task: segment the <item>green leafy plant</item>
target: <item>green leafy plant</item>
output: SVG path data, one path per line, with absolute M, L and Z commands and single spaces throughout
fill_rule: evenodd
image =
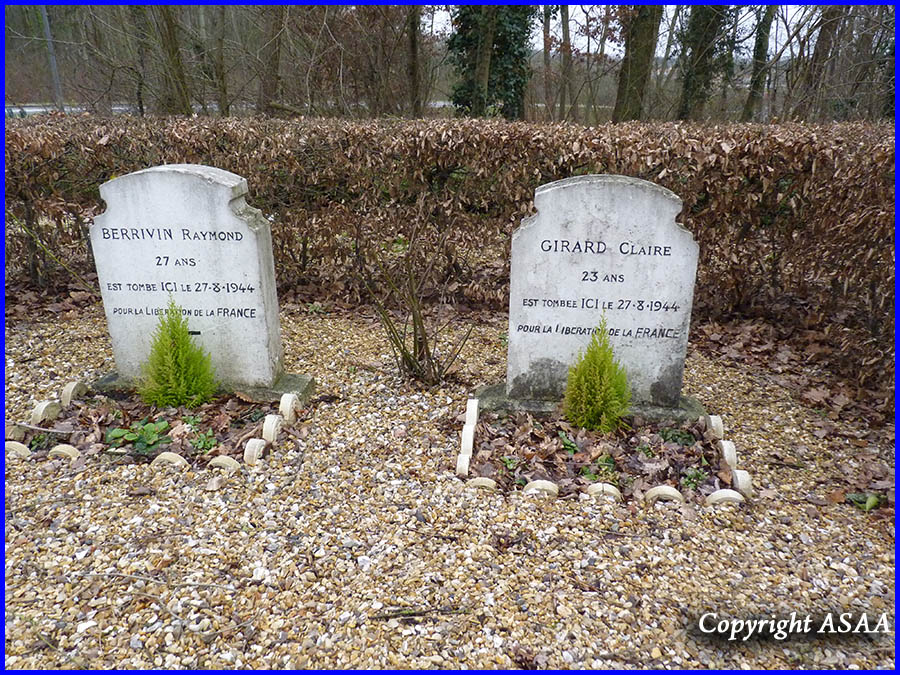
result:
M 200 417 L 193 415 L 182 415 L 182 422 L 192 427 L 197 427 L 200 421 Z
M 36 451 L 44 449 L 50 446 L 51 442 L 51 438 L 48 434 L 42 433 L 38 433 L 30 440 L 29 446 L 32 451 Z
M 882 498 L 880 495 L 872 493 L 853 493 L 846 496 L 848 500 L 858 508 L 867 513 L 881 504 Z
M 218 444 L 218 440 L 216 439 L 212 430 L 211 429 L 204 432 L 200 432 L 191 442 L 194 448 L 205 453 L 209 451 Z
M 500 458 L 507 470 L 511 471 L 515 469 L 519 462 L 518 458 L 507 456 L 505 456 Z
M 114 447 L 120 447 L 127 443 L 131 443 L 137 453 L 148 454 L 165 444 L 171 443 L 172 439 L 167 435 L 162 435 L 168 428 L 168 422 L 164 420 L 149 422 L 145 419 L 131 424 L 129 428 L 112 428 L 107 430 L 105 441 Z
M 664 441 L 676 443 L 685 446 L 693 445 L 696 441 L 696 439 L 692 433 L 685 430 L 674 428 L 666 428 L 659 431 L 659 433 Z
M 578 451 L 578 447 L 569 437 L 564 431 L 559 431 L 559 437 L 561 440 L 565 449 L 570 455 L 574 455 Z
M 647 457 L 651 458 L 655 456 L 655 451 L 647 444 L 643 444 L 637 447 L 637 451 L 640 452 Z
M 630 406 L 631 394 L 625 370 L 615 359 L 608 335 L 605 316 L 595 330 L 586 350 L 578 355 L 576 361 L 569 371 L 564 403 L 565 416 L 572 423 L 585 428 L 609 433 L 624 425 L 622 418 L 626 415 Z
M 616 466 L 614 458 L 607 454 L 603 454 L 600 458 L 597 459 L 597 463 L 603 472 L 607 472 L 614 473 L 616 470 Z
M 599 481 L 599 475 L 593 472 L 593 466 L 586 465 L 582 467 L 579 471 L 580 475 L 584 476 L 584 477 L 593 482 Z
M 603 481 L 616 485 L 619 483 L 619 475 L 616 469 L 615 460 L 607 454 L 604 454 L 591 464 L 583 466 L 578 472 L 583 476 L 593 482 Z
M 707 479 L 709 475 L 704 469 L 692 469 L 687 471 L 681 480 L 682 484 L 692 489 L 695 489 Z
M 139 386 L 139 394 L 146 403 L 160 407 L 188 406 L 195 407 L 211 399 L 217 388 L 214 370 L 208 353 L 195 343 L 189 333 L 187 320 L 182 314 L 182 309 L 170 298 L 167 309 L 161 314 L 153 339 L 149 358 L 143 367 L 143 378 Z

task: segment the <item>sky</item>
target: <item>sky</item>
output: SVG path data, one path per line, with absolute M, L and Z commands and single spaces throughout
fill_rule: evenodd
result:
M 789 29 L 794 26 L 804 13 L 811 10 L 810 6 L 798 5 L 783 5 L 773 24 L 770 35 L 769 54 L 774 54 L 782 47 L 789 33 Z M 579 34 L 577 26 L 584 25 L 588 11 L 596 18 L 600 16 L 604 5 L 569 5 L 571 39 L 575 50 L 584 50 L 588 46 L 584 36 Z M 657 46 L 657 55 L 664 56 L 669 24 L 677 5 L 665 5 L 661 25 L 661 31 Z M 451 27 L 449 5 L 441 5 L 435 10 L 433 27 L 436 32 L 449 32 Z M 752 32 L 756 24 L 756 17 L 753 12 L 745 11 L 740 15 L 740 25 L 746 32 Z M 531 38 L 532 49 L 540 50 L 543 46 L 542 24 L 537 20 Z M 621 56 L 623 51 L 621 45 L 608 45 L 606 53 L 612 56 Z M 557 39 L 561 41 L 561 30 L 558 14 L 552 25 L 552 32 Z M 745 51 L 749 54 L 752 50 L 752 38 L 745 46 Z

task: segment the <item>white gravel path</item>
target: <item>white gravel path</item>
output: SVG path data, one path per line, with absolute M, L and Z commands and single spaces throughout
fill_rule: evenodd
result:
M 460 432 L 442 432 L 441 420 L 464 413 L 467 394 L 479 384 L 502 379 L 504 318 L 478 325 L 463 355 L 459 382 L 430 390 L 397 381 L 380 327 L 370 319 L 345 314 L 282 313 L 287 368 L 315 375 L 320 392 L 339 397 L 319 405 L 293 428 L 306 427 L 303 441 L 284 434 L 259 467 L 233 474 L 219 490 L 206 490 L 212 470 L 110 465 L 98 454 L 75 466 L 64 460 L 6 460 L 6 668 L 625 668 L 894 668 L 894 511 L 865 514 L 848 504 L 812 505 L 806 496 L 827 494 L 860 462 L 894 456 L 861 423 L 848 427 L 863 444 L 812 435 L 814 414 L 760 374 L 690 353 L 684 389 L 722 417 L 761 496 L 743 505 L 689 508 L 611 504 L 589 498 L 554 500 L 467 490 L 453 472 Z M 55 395 L 68 380 L 103 374 L 113 367 L 102 312 L 97 305 L 79 317 L 6 325 L 6 419 L 24 420 L 36 401 Z M 830 611 L 890 613 L 891 634 L 840 640 L 727 643 L 697 639 L 692 628 L 705 610 L 735 617 Z M 772 450 L 803 456 L 806 469 L 792 470 L 769 463 Z

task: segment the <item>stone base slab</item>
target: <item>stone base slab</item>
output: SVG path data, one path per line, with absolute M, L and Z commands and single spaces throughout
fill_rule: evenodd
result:
M 219 393 L 230 393 L 237 390 L 246 397 L 260 403 L 278 402 L 285 393 L 295 393 L 299 399 L 302 405 L 308 402 L 315 390 L 315 382 L 314 378 L 302 374 L 282 373 L 271 387 L 244 387 L 236 388 L 225 384 Z M 117 372 L 112 372 L 91 383 L 91 389 L 103 393 L 111 393 L 120 392 L 131 393 L 135 390 L 133 381 L 120 377 Z
M 479 399 L 479 404 L 482 409 L 498 412 L 514 412 L 523 411 L 537 413 L 550 413 L 561 408 L 561 401 L 543 401 L 512 399 L 507 396 L 505 382 L 493 385 L 489 385 L 476 390 L 472 397 Z M 672 420 L 677 421 L 693 421 L 708 414 L 705 408 L 693 397 L 681 396 L 678 407 L 665 407 L 646 404 L 632 404 L 629 414 L 641 417 L 650 421 Z

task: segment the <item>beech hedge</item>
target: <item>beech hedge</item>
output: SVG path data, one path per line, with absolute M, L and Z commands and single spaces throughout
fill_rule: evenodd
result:
M 710 317 L 757 314 L 803 328 L 824 331 L 848 360 L 847 370 L 861 383 L 893 377 L 894 283 L 894 128 L 885 124 L 754 124 L 632 123 L 586 127 L 569 124 L 541 125 L 490 120 L 354 121 L 313 119 L 72 117 L 55 114 L 6 121 L 7 278 L 41 285 L 63 272 L 58 260 L 74 271 L 92 270 L 85 232 L 93 215 L 103 210 L 98 185 L 116 176 L 164 163 L 200 163 L 229 170 L 248 179 L 248 201 L 272 218 L 277 279 L 282 288 L 297 284 L 352 301 L 365 300 L 358 274 L 375 269 L 371 261 L 403 243 L 413 221 L 442 242 L 431 282 L 445 293 L 504 309 L 508 298 L 510 234 L 531 209 L 536 186 L 573 175 L 607 173 L 639 177 L 667 187 L 684 200 L 680 219 L 701 246 L 694 315 Z

